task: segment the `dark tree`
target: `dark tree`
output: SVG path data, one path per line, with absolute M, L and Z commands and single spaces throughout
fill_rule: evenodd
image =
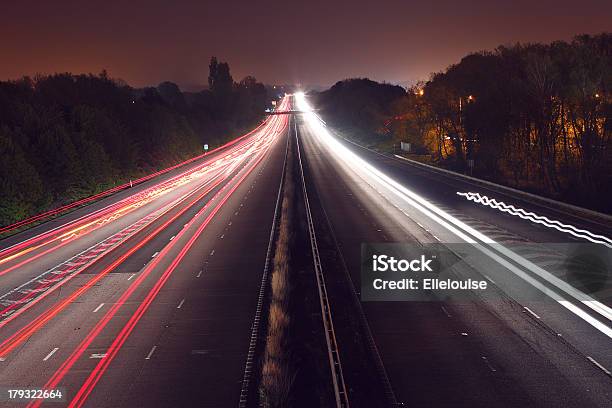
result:
M 172 164 L 201 153 L 203 144 L 218 145 L 256 125 L 263 117 L 267 99 L 264 86 L 251 77 L 241 85 L 234 85 L 228 63 L 219 63 L 213 57 L 209 79 L 212 89 L 195 94 L 184 94 L 175 83 L 164 82 L 155 88 L 133 89 L 121 81 L 112 80 L 104 70 L 100 75 L 74 75 L 66 73 L 4 82 L 0 82 L 0 225 L 5 225 L 50 208 L 88 196 L 135 177 Z

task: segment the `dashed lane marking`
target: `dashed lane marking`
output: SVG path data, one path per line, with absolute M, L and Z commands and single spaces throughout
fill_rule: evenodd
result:
M 441 306 L 441 309 L 448 318 L 451 318 L 452 316 L 448 310 L 443 306 Z
M 495 281 L 488 276 L 489 275 L 483 274 L 484 277 L 492 283 L 495 284 Z
M 153 346 L 151 350 L 149 352 L 145 358 L 146 360 L 150 360 L 157 347 L 156 345 L 154 346 Z
M 59 350 L 59 348 L 55 347 L 57 348 L 55 348 L 48 353 L 43 359 L 43 361 L 47 361 L 53 354 Z
M 587 356 L 587 359 L 601 370 L 607 375 L 611 377 L 612 377 L 612 373 L 598 362 L 593 358 L 591 356 Z
M 487 366 L 492 372 L 496 372 L 497 371 L 491 364 L 487 358 L 488 357 L 482 356 L 482 358 L 484 362 Z
M 540 316 L 538 315 L 529 308 L 525 306 L 524 307 L 525 311 L 526 311 L 530 314 L 537 319 L 540 319 Z

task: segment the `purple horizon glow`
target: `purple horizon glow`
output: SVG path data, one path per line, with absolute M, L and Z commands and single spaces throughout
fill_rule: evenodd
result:
M 1 81 L 38 73 L 71 72 L 78 73 L 108 71 L 110 76 L 123 79 L 133 86 L 155 85 L 164 80 L 169 80 L 187 88 L 207 83 L 209 56 L 229 62 L 235 80 L 250 74 L 267 83 L 300 83 L 312 85 L 328 85 L 347 77 L 363 76 L 395 83 L 404 83 L 427 78 L 431 72 L 442 70 L 470 52 L 494 48 L 501 44 L 570 40 L 575 34 L 594 34 L 611 30 L 612 3 L 598 0 L 570 1 L 493 1 L 477 0 L 469 3 L 449 1 L 374 1 L 356 0 L 344 3 L 327 1 L 291 2 L 205 2 L 192 0 L 172 3 L 136 0 L 130 2 L 57 0 L 53 2 L 26 0 L 4 4 L 0 17 Z

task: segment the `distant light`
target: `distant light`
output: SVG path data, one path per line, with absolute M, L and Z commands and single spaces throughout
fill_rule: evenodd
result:
M 475 98 L 471 95 L 469 95 L 468 98 L 469 101 L 473 101 L 474 99 Z
M 596 93 L 595 96 L 595 98 L 599 98 L 600 96 L 600 94 Z
M 424 95 L 424 91 L 425 90 L 421 89 L 418 91 L 418 95 L 420 96 L 423 96 Z

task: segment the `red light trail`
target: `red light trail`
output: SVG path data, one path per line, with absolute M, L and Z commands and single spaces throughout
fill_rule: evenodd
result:
M 240 171 L 214 195 L 212 199 L 192 218 L 172 241 L 149 263 L 138 277 L 113 305 L 82 341 L 46 384 L 46 388 L 56 387 L 93 341 L 114 317 L 118 311 L 149 276 L 152 272 L 165 258 L 172 248 L 179 244 L 182 237 L 190 233 L 191 227 L 201 222 L 168 267 L 164 271 L 126 324 L 115 338 L 105 356 L 91 373 L 71 403 L 71 407 L 81 406 L 91 392 L 138 322 L 181 261 L 217 213 L 236 190 L 264 158 L 268 150 L 287 124 L 287 118 L 284 117 L 275 122 L 270 131 L 264 131 L 262 136 L 253 145 L 252 151 L 247 152 L 251 157 L 258 157 L 251 162 L 246 170 Z M 28 407 L 40 407 L 41 401 L 33 401 Z M 210 212 L 202 222 L 198 219 L 210 209 Z

